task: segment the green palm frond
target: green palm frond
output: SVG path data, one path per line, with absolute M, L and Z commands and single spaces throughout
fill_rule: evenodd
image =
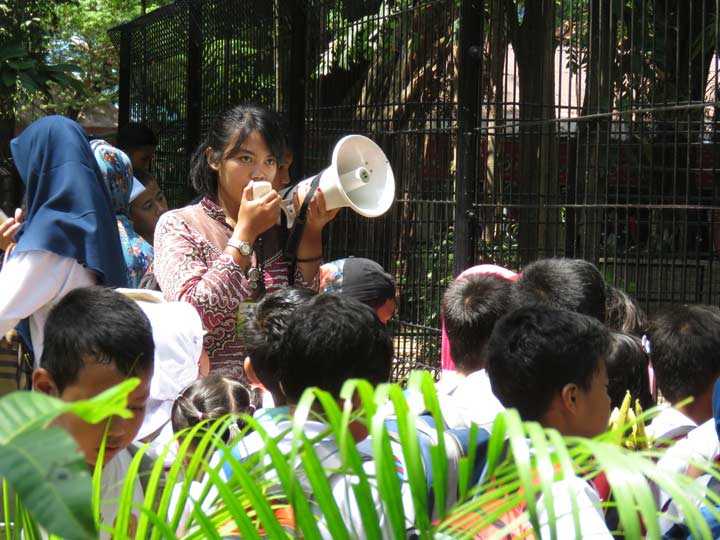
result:
M 459 461 L 456 491 L 450 488 L 451 466 L 447 459 L 445 429 L 433 381 L 427 373 L 412 373 L 407 389 L 423 397 L 424 408 L 438 427 L 437 444 L 428 450 L 421 448 L 417 416 L 399 385 L 385 384 L 374 389 L 365 381 L 347 381 L 339 401 L 317 388 L 307 391 L 296 408 L 289 428 L 278 435 L 255 417 L 242 417 L 242 436 L 253 434 L 263 443 L 260 452 L 240 460 L 235 441 L 225 444 L 222 435 L 237 418 L 229 417 L 200 425 L 175 436 L 176 457 L 168 471 L 164 471 L 162 454 L 149 473 L 142 505 L 132 501 L 132 487 L 140 480 L 143 451 L 137 452 L 126 475 L 115 523 L 101 526 L 115 532 L 115 537 L 188 539 L 240 537 L 245 538 L 354 538 L 357 534 L 346 518 L 346 508 L 338 498 L 331 478 L 345 477 L 363 535 L 369 538 L 405 537 L 410 530 L 420 538 L 466 538 L 527 535 L 557 537 L 557 523 L 574 524 L 575 531 L 582 531 L 581 507 L 574 490 L 561 491 L 567 482 L 587 482 L 604 473 L 612 491 L 612 502 L 604 504 L 617 510 L 620 533 L 629 538 L 660 537 L 660 516 L 653 493 L 656 486 L 672 496 L 694 538 L 707 538 L 710 532 L 698 508 L 701 502 L 712 508 L 720 507 L 720 498 L 686 476 L 660 469 L 655 462 L 663 450 L 633 451 L 617 444 L 612 433 L 593 439 L 566 437 L 532 422 L 523 422 L 512 409 L 498 416 L 486 446 L 475 445 L 477 428 L 470 435 L 469 453 Z M 15 512 L 15 523 L 31 537 L 35 516 L 21 506 Z M 316 442 L 332 441 L 338 450 L 331 469 Z M 712 462 L 693 458 L 692 466 L 719 479 L 720 472 Z M 485 467 L 479 483 L 471 483 L 476 455 L 485 455 Z M 326 426 L 321 433 L 307 434 L 306 422 L 321 420 Z M 360 431 L 371 435 L 370 444 L 356 445 L 355 438 Z M 134 531 L 129 528 L 133 513 L 138 522 Z M 397 421 L 392 430 L 387 427 L 389 417 Z M 100 484 L 93 489 L 96 506 Z M 11 506 L 6 496 L 3 506 Z M 100 482 L 101 470 L 94 480 Z

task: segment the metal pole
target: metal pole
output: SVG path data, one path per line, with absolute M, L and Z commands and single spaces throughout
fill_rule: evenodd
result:
M 119 80 L 119 89 L 118 104 L 119 108 L 118 115 L 118 129 L 125 126 L 129 123 L 130 115 L 130 90 L 131 82 L 130 78 L 131 72 L 131 31 L 128 27 L 121 29 L 120 38 Z
M 477 129 L 479 125 L 483 36 L 482 0 L 462 0 L 460 6 L 458 48 L 458 115 L 456 191 L 455 196 L 455 248 L 454 271 L 456 276 L 472 264 L 474 260 L 476 227 L 477 219 L 474 208 L 477 173 L 477 162 L 478 144 Z
M 200 141 L 201 135 L 202 91 L 202 42 L 203 38 L 202 31 L 202 2 L 189 2 L 188 8 L 189 12 L 187 79 L 188 89 L 186 153 L 189 157 Z
M 289 89 L 284 89 L 288 97 L 288 116 L 290 127 L 291 138 L 294 148 L 294 158 L 292 166 L 292 178 L 301 178 L 305 175 L 304 158 L 305 106 L 306 90 L 306 38 L 307 14 L 302 0 L 294 0 L 291 4 L 291 47 Z M 279 85 L 281 81 L 277 81 Z

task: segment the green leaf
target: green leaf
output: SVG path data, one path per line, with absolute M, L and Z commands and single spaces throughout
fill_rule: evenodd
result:
M 385 415 L 376 413 L 372 421 L 370 433 L 375 461 L 377 476 L 377 482 L 380 498 L 383 502 L 383 506 L 396 539 L 405 536 L 406 526 L 406 518 L 403 503 L 401 482 L 397 470 L 396 458 L 392 451 L 389 435 L 385 423 Z
M 11 70 L 3 69 L 0 73 L 0 77 L 2 81 L 3 85 L 9 88 L 14 89 L 17 83 L 17 77 L 16 73 L 9 71 Z
M 19 44 L 11 44 L 0 47 L 0 62 L 6 61 L 12 59 L 24 58 L 28 56 L 28 53 L 25 47 L 24 47 Z
M 140 381 L 134 377 L 90 399 L 73 402 L 66 402 L 39 392 L 17 391 L 0 398 L 0 444 L 4 444 L 22 433 L 42 428 L 61 414 L 73 413 L 89 423 L 97 423 L 110 416 L 119 416 L 123 418 L 131 418 L 133 413 L 127 409 L 127 396 L 136 388 Z
M 4 530 L 4 536 L 5 540 L 10 540 L 11 536 L 11 524 L 10 526 L 11 519 L 10 504 L 11 492 L 9 484 L 7 480 L 3 478 L 0 488 L 2 491 L 2 516 L 4 516 L 4 522 L 3 526 Z
M 8 61 L 7 64 L 9 67 L 17 71 L 29 70 L 37 65 L 37 61 L 33 59 L 24 59 L 26 60 L 14 61 Z
M 86 89 L 84 85 L 81 81 L 74 77 L 61 72 L 57 73 L 51 72 L 48 76 L 49 80 L 53 81 L 65 88 L 70 88 L 80 93 L 84 93 Z
M 96 538 L 96 533 L 91 508 L 91 482 L 87 466 L 72 437 L 59 427 L 22 433 L 0 447 L 0 474 L 18 495 L 36 523 L 48 531 L 69 538 Z
M 66 63 L 60 63 L 58 64 L 48 65 L 44 68 L 50 71 L 60 72 L 67 73 L 78 73 L 82 72 L 82 68 L 76 64 Z
M 18 73 L 18 79 L 20 83 L 26 90 L 30 92 L 34 92 L 45 91 L 45 89 L 31 76 L 26 72 L 23 71 Z
M 327 478 L 326 473 L 320 460 L 317 455 L 313 446 L 306 437 L 303 437 L 303 444 L 302 461 L 305 472 L 312 488 L 313 497 L 321 510 L 327 528 L 333 539 L 350 539 L 348 529 L 344 522 L 337 503 L 334 498 L 333 493 Z M 347 482 L 351 482 L 350 477 Z
M 315 396 L 322 406 L 322 420 L 329 424 L 343 462 L 343 471 L 355 480 L 352 484 L 353 493 L 360 515 L 366 537 L 371 538 L 380 538 L 381 534 L 379 527 L 378 504 L 374 495 L 364 465 L 364 461 L 360 456 L 350 426 L 353 421 L 353 413 L 354 403 L 353 394 L 349 394 L 346 390 L 353 386 L 355 382 L 351 382 L 341 390 L 341 395 L 350 396 L 343 398 L 343 410 L 341 415 L 335 398 L 325 391 L 315 391 Z M 355 381 L 361 397 L 364 393 L 363 389 L 364 385 L 359 381 Z M 365 393 L 369 407 L 374 408 L 374 401 Z

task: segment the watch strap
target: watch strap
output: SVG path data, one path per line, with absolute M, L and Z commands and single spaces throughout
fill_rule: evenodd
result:
M 240 240 L 235 241 L 232 237 L 227 241 L 227 245 L 228 245 L 234 248 L 239 251 L 241 255 L 247 257 L 252 254 L 252 246 L 247 242 Z

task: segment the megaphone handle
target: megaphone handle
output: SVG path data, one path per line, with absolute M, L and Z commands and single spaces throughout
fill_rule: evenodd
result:
M 317 174 L 310 183 L 310 186 L 301 206 L 289 235 L 285 248 L 285 255 L 290 261 L 290 270 L 288 278 L 289 282 L 289 286 L 294 286 L 297 266 L 297 253 L 303 234 L 307 218 L 308 207 L 320 183 L 321 174 Z

